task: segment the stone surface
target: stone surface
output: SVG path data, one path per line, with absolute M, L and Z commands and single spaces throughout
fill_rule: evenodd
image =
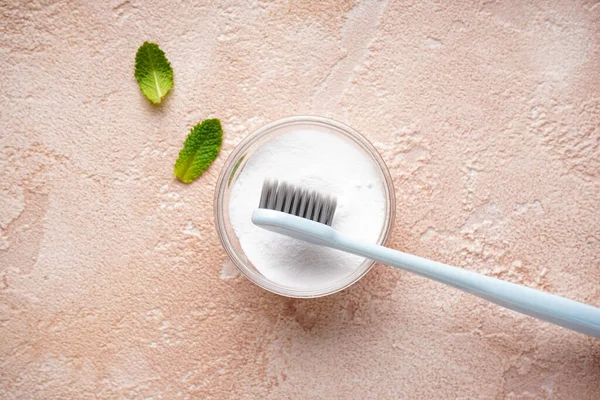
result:
M 359 130 L 374 143 L 391 169 L 397 193 L 397 214 L 392 247 L 600 306 L 600 3 L 594 1 L 377 2 L 373 1 L 203 2 L 115 0 L 94 2 L 2 1 L 0 12 L 0 398 L 52 398 L 216 398 L 328 399 L 335 398 L 513 398 L 600 399 L 600 341 L 502 309 L 434 282 L 380 265 L 356 285 L 336 295 L 312 300 L 294 300 L 267 293 L 237 273 L 222 250 L 213 224 L 213 192 L 218 172 L 236 144 L 260 125 L 284 116 L 309 113 L 333 117 Z M 208 117 L 221 118 L 226 135 L 222 155 L 202 178 L 187 187 L 173 179 L 171 167 L 191 126 Z M 155 108 L 141 95 L 133 76 L 134 51 L 146 40 L 158 42 L 173 64 L 176 85 L 163 104 Z

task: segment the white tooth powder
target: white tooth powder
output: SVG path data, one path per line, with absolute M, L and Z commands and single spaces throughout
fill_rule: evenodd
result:
M 310 244 L 265 230 L 254 225 L 251 221 L 251 213 L 258 207 L 262 186 L 265 179 L 276 179 L 336 196 L 338 204 L 332 226 L 337 230 L 368 242 L 375 243 L 381 234 L 385 221 L 385 199 L 384 188 L 378 165 L 359 147 L 351 141 L 324 131 L 304 129 L 285 133 L 263 144 L 250 158 L 235 182 L 230 195 L 229 210 L 231 223 L 245 254 L 259 272 L 272 282 L 296 289 L 325 289 L 352 273 L 363 262 L 364 258 L 331 249 Z

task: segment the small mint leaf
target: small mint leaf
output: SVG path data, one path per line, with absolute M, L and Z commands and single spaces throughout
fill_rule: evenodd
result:
M 139 85 L 142 92 L 153 104 L 159 104 L 173 86 L 173 71 L 171 66 L 163 51 L 155 43 L 145 42 L 137 51 L 135 59 L 135 77 Z
M 174 169 L 175 176 L 181 181 L 185 183 L 190 183 L 202 175 L 218 155 L 222 144 L 222 136 L 223 132 L 219 119 L 206 119 L 192 128 L 176 161 Z

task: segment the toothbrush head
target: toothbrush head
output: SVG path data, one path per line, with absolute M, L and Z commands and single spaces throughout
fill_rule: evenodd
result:
M 279 182 L 276 180 L 266 180 L 263 184 L 261 196 L 259 204 L 259 208 L 273 210 L 293 215 L 326 225 L 331 226 L 337 205 L 336 197 L 328 196 L 305 188 L 297 187 L 286 182 Z
M 267 230 L 317 245 L 332 247 L 338 233 L 331 227 L 337 203 L 334 197 L 323 195 L 311 190 L 297 187 L 285 182 L 272 181 L 266 180 L 263 185 L 259 207 L 252 212 L 251 220 L 255 225 Z

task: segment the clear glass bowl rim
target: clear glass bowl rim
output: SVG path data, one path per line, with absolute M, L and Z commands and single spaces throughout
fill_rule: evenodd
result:
M 377 164 L 383 177 L 383 182 L 386 199 L 386 209 L 384 226 L 377 243 L 383 245 L 387 243 L 391 234 L 395 217 L 395 193 L 392 178 L 382 157 L 368 139 L 352 128 L 338 121 L 325 117 L 306 115 L 300 115 L 283 118 L 264 125 L 247 136 L 239 143 L 228 157 L 220 172 L 216 185 L 214 201 L 215 223 L 218 236 L 229 258 L 234 264 L 249 280 L 266 290 L 283 296 L 297 298 L 312 298 L 330 295 L 345 289 L 358 281 L 368 273 L 374 265 L 374 261 L 366 259 L 354 272 L 333 286 L 316 290 L 310 289 L 297 289 L 279 285 L 269 280 L 246 264 L 233 245 L 226 228 L 225 207 L 229 204 L 224 204 L 226 191 L 230 185 L 229 180 L 232 174 L 235 174 L 236 165 L 241 157 L 256 143 L 277 129 L 286 126 L 302 124 L 314 124 L 328 127 L 352 140 L 368 154 Z

